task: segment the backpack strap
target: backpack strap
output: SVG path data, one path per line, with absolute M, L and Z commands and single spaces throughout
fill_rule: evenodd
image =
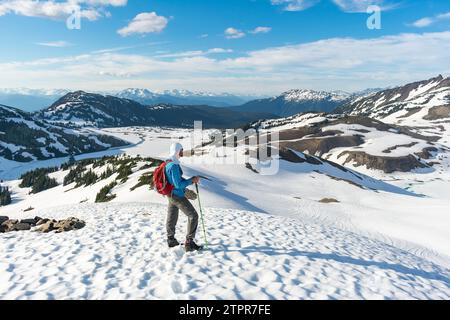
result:
M 174 161 L 170 160 L 166 160 L 164 164 L 163 180 L 163 184 L 162 189 L 165 189 L 167 184 L 166 172 L 165 170 L 168 164 Z M 172 196 L 173 191 L 172 189 L 170 196 Z

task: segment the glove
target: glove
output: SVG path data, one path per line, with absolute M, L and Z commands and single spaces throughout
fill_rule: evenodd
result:
M 197 194 L 193 191 L 189 189 L 186 189 L 185 193 L 185 197 L 190 200 L 196 200 L 197 198 Z

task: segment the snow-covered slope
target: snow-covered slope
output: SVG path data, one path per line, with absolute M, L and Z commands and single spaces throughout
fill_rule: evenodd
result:
M 339 111 L 345 113 L 352 115 L 362 115 L 381 120 L 390 123 L 399 123 L 411 125 L 419 125 L 429 123 L 430 120 L 439 120 L 441 121 L 450 119 L 450 77 L 444 78 L 441 74 L 437 77 L 422 81 L 412 83 L 402 86 L 377 92 L 368 96 L 359 98 L 339 108 Z
M 273 176 L 264 176 L 254 172 L 260 170 L 259 165 L 235 164 L 227 164 L 224 160 L 233 156 L 234 152 L 241 153 L 240 149 L 228 150 L 227 157 L 223 157 L 222 150 L 214 150 L 209 146 L 205 146 L 210 152 L 201 156 L 183 158 L 185 173 L 189 176 L 201 174 L 211 177 L 214 181 L 202 181 L 202 199 L 206 206 L 252 211 L 297 217 L 300 209 L 301 215 L 368 234 L 384 235 L 379 239 L 388 238 L 390 242 L 409 243 L 406 247 L 422 246 L 450 255 L 450 251 L 445 240 L 449 226 L 445 215 L 446 209 L 450 204 L 447 199 L 441 201 L 421 197 L 417 194 L 344 168 L 330 162 L 298 153 L 291 154 L 280 152 L 281 159 L 278 173 Z M 62 183 L 69 170 L 50 173 L 49 176 L 56 179 L 60 185 L 54 188 L 34 194 L 29 194 L 29 188 L 19 188 L 20 180 L 8 181 L 5 185 L 11 187 L 13 203 L 3 208 L 1 212 L 6 215 L 21 212 L 30 207 L 35 209 L 29 213 L 34 214 L 56 205 L 93 203 L 100 189 L 116 180 L 117 184 L 109 193 L 116 195 L 112 202 L 140 202 L 165 203 L 166 199 L 151 191 L 149 185 L 138 186 L 141 176 L 150 174 L 154 168 L 144 167 L 145 162 L 137 161 L 133 166 L 127 180 L 123 182 L 114 174 L 91 185 L 75 187 L 75 182 L 63 187 Z M 171 140 L 165 138 L 162 132 L 135 129 L 134 134 L 140 133 L 147 142 L 141 142 L 125 150 L 128 155 L 141 155 L 164 158 L 167 153 Z M 110 164 L 105 163 L 100 166 L 86 167 L 86 171 L 92 169 L 99 175 L 107 169 Z M 422 207 L 435 207 L 433 211 L 424 217 Z M 190 138 L 180 139 L 187 151 L 190 145 Z M 122 137 L 124 131 L 120 131 L 117 136 Z M 384 206 L 390 202 L 389 210 Z
M 449 193 L 445 191 L 450 180 L 450 124 L 444 123 L 434 126 L 425 127 L 417 126 L 402 126 L 394 124 L 389 124 L 362 116 L 348 116 L 307 113 L 285 118 L 255 122 L 252 126 L 266 130 L 278 131 L 280 135 L 280 143 L 284 146 L 307 153 L 317 155 L 371 176 L 405 188 L 409 188 L 417 193 L 432 196 L 448 198 Z
M 107 149 L 111 147 L 124 146 L 126 142 L 101 133 L 95 132 L 88 129 L 70 129 L 51 124 L 36 118 L 33 115 L 17 109 L 0 105 L 0 164 L 4 159 L 22 162 L 27 162 L 35 160 L 40 160 L 66 156 L 72 154 L 77 154 L 98 151 Z M 4 168 L 0 168 L 1 173 Z
M 350 232 L 299 218 L 288 218 L 239 210 L 207 208 L 206 213 L 207 235 L 210 244 L 208 250 L 202 253 L 185 253 L 181 247 L 168 250 L 165 244 L 165 205 L 121 204 L 65 206 L 41 211 L 41 215 L 59 217 L 76 216 L 86 221 L 86 228 L 76 231 L 58 234 L 41 234 L 26 232 L 0 235 L 0 299 L 444 299 L 450 299 L 450 273 L 446 268 L 393 246 Z M 181 217 L 177 230 L 181 238 L 186 224 Z
M 117 196 L 107 204 L 94 203 L 96 195 L 103 186 L 118 179 L 117 173 L 88 186 L 62 185 L 34 194 L 28 194 L 29 188 L 19 188 L 19 180 L 6 181 L 13 194 L 13 203 L 1 208 L 0 214 L 16 218 L 39 216 L 57 218 L 75 216 L 88 222 L 86 227 L 78 231 L 59 234 L 42 234 L 23 232 L 0 234 L 0 267 L 7 272 L 0 273 L 0 298 L 130 298 L 181 298 L 316 299 L 347 298 L 368 299 L 450 299 L 449 269 L 450 263 L 448 200 L 422 196 L 320 159 L 297 152 L 281 153 L 279 172 L 273 176 L 265 176 L 255 173 L 260 169 L 257 165 L 227 164 L 221 152 L 206 144 L 203 149 L 213 152 L 182 158 L 185 176 L 204 174 L 213 180 L 201 182 L 200 189 L 210 246 L 207 252 L 185 254 L 181 248 L 166 249 L 164 229 L 166 200 L 145 185 L 137 186 L 141 177 L 152 172 L 154 164 L 137 161 L 124 183 L 119 181 L 109 192 Z M 148 128 L 111 128 L 100 130 L 135 143 L 129 148 L 117 151 L 133 156 L 166 157 L 169 145 L 176 139 L 188 149 L 199 149 L 191 145 L 188 130 Z M 66 170 L 48 174 L 60 183 L 70 171 Z M 176 235 L 182 239 L 186 221 L 181 215 Z M 107 163 L 93 167 L 89 167 L 100 175 L 107 167 Z M 303 115 L 303 121 L 318 122 L 310 115 Z M 230 148 L 229 152 L 240 153 L 240 148 Z M 199 229 L 198 242 L 202 242 L 202 233 Z M 194 272 L 185 273 L 187 267 Z

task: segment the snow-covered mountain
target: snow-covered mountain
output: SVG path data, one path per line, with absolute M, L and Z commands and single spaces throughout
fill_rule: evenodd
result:
M 230 127 L 237 127 L 260 118 L 268 118 L 273 116 L 272 114 L 256 113 L 247 113 L 234 111 L 227 108 L 219 108 L 207 106 L 193 106 L 164 104 L 150 105 L 152 106 L 143 105 L 133 100 L 112 96 L 76 91 L 68 94 L 57 101 L 48 108 L 38 113 L 39 117 L 48 121 L 74 125 L 104 127 L 136 126 L 163 126 L 192 127 L 195 120 L 203 121 L 203 126 L 219 128 Z
M 286 102 L 299 102 L 297 103 L 308 101 L 336 101 L 340 102 L 348 98 L 350 95 L 349 93 L 342 91 L 334 91 L 330 92 L 322 91 L 318 91 L 303 89 L 297 89 L 295 90 L 291 90 L 286 92 L 281 95 Z
M 50 106 L 38 113 L 41 118 L 51 122 L 68 123 L 78 125 L 89 125 L 101 127 L 114 126 L 141 125 L 146 123 L 151 124 L 152 119 L 149 118 L 144 106 L 134 101 L 115 97 L 81 91 L 76 91 L 67 94 L 59 99 Z
M 55 101 L 69 92 L 69 90 L 63 89 L 31 89 L 27 88 L 3 89 L 0 88 L 0 104 L 11 106 L 15 107 L 28 112 L 33 112 L 45 108 L 49 106 Z
M 385 88 L 369 88 L 362 90 L 356 91 L 351 93 L 351 97 L 354 99 L 355 99 L 367 96 L 383 90 L 388 89 L 387 87 Z
M 450 180 L 450 123 L 422 127 L 404 126 L 396 124 L 390 124 L 363 116 L 333 115 L 328 114 L 306 113 L 284 118 L 256 122 L 250 126 L 260 130 L 273 131 L 279 132 L 281 145 L 290 149 L 325 158 L 339 164 L 374 177 L 384 180 L 405 188 L 412 188 L 427 195 L 448 197 L 442 189 L 443 181 Z
M 339 108 L 337 112 L 353 115 L 362 115 L 381 120 L 385 122 L 394 123 L 407 123 L 411 125 L 416 125 L 423 124 L 430 120 L 436 120 L 443 121 L 450 118 L 450 77 L 445 78 L 441 75 L 427 80 L 406 84 L 406 85 L 380 91 L 371 95 L 359 98 L 348 103 Z
M 151 91 L 147 89 L 133 88 L 129 88 L 113 94 L 118 97 L 133 100 L 145 105 L 165 104 L 188 105 L 206 105 L 218 107 L 224 107 L 240 105 L 255 98 L 251 96 L 238 96 L 227 93 L 216 94 L 209 92 L 200 92 L 202 91 L 195 92 L 187 90 L 180 90 L 176 89 L 172 90 L 156 91 Z
M 0 105 L 0 156 L 8 160 L 12 160 L 20 162 L 28 162 L 34 160 L 40 160 L 66 156 L 72 154 L 77 154 L 104 150 L 113 147 L 126 145 L 125 141 L 89 130 L 74 129 L 70 129 L 51 124 L 41 120 L 26 112 L 10 107 Z M 3 162 L 0 161 L 3 167 Z
M 284 117 L 303 112 L 315 111 L 320 112 L 330 112 L 351 98 L 351 94 L 341 91 L 325 92 L 327 91 L 318 91 L 303 89 L 296 89 L 285 92 L 279 96 L 270 98 L 253 100 L 237 107 L 233 107 L 233 110 L 257 112 L 265 112 L 275 114 Z

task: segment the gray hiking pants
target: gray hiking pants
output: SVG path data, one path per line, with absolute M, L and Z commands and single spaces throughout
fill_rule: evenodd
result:
M 180 197 L 173 195 L 168 197 L 169 204 L 168 205 L 168 213 L 166 225 L 168 239 L 175 236 L 176 226 L 178 219 L 179 210 L 181 210 L 188 218 L 187 232 L 186 239 L 194 239 L 196 232 L 198 224 L 198 214 L 193 206 L 190 202 L 186 197 Z

